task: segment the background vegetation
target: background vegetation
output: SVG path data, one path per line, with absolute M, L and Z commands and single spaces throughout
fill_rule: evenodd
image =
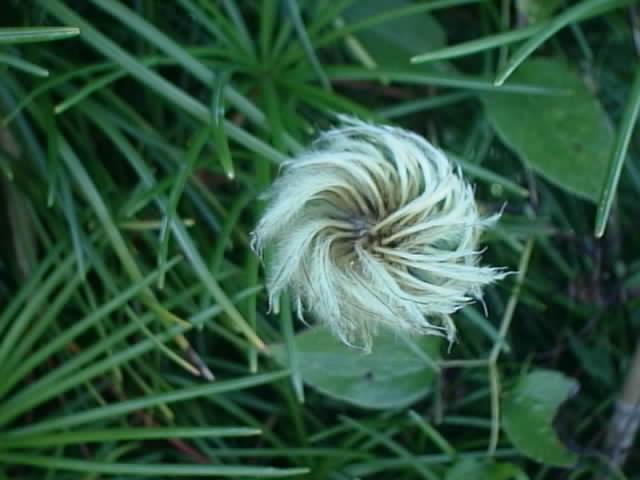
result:
M 239 477 L 254 478 L 294 476 L 311 479 L 542 479 L 640 476 L 640 459 L 632 452 L 625 465 L 605 445 L 607 425 L 631 362 L 639 326 L 640 257 L 636 216 L 640 182 L 638 139 L 630 139 L 640 96 L 640 81 L 636 81 L 640 28 L 632 0 L 488 0 L 174 0 L 5 0 L 0 33 L 0 212 L 0 479 Z M 411 339 L 381 334 L 368 357 L 340 345 L 323 330 L 293 320 L 287 307 L 278 316 L 267 313 L 260 264 L 249 248 L 250 233 L 264 205 L 258 195 L 270 185 L 282 160 L 299 151 L 318 131 L 336 123 L 337 112 L 414 129 L 445 149 L 473 180 L 483 211 L 505 210 L 500 224 L 486 236 L 486 262 L 519 272 L 486 291 L 486 317 L 481 304 L 467 307 L 456 316 L 460 340 L 450 348 L 433 338 Z

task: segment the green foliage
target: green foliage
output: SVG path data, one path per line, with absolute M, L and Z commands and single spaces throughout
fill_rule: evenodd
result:
M 525 16 L 529 22 L 534 23 L 548 19 L 562 4 L 562 0 L 517 0 L 517 6 L 520 13 Z
M 430 4 L 416 5 L 408 0 L 374 0 L 367 2 L 353 2 L 345 11 L 344 16 L 345 20 L 352 24 L 365 23 L 371 19 L 379 18 L 384 21 L 353 35 L 359 42 L 366 57 L 371 59 L 376 66 L 390 68 L 406 68 L 410 65 L 408 60 L 423 48 L 435 49 L 443 47 L 445 43 L 445 33 L 440 25 L 425 10 Z M 408 13 L 397 18 L 392 14 L 393 10 Z M 420 10 L 416 7 L 425 7 Z
M 578 75 L 559 61 L 538 59 L 527 62 L 511 77 L 512 81 L 556 87 L 564 92 L 556 96 L 539 97 L 531 96 L 517 101 L 502 94 L 490 94 L 483 97 L 488 117 L 501 137 L 530 167 L 570 192 L 597 201 L 603 188 L 603 183 L 609 161 L 609 153 L 612 147 L 613 133 L 608 117 L 592 93 Z
M 640 265 L 635 210 L 640 189 L 636 127 L 640 90 L 628 0 L 535 1 L 393 0 L 178 0 L 174 2 L 143 0 L 5 0 L 0 28 L 0 456 L 0 479 L 236 477 L 341 480 L 351 478 L 540 480 L 610 474 L 598 445 L 636 339 Z M 279 163 L 303 149 L 318 131 L 336 123 L 336 113 L 402 125 L 440 145 L 473 181 L 482 212 L 505 212 L 485 239 L 487 263 L 522 271 L 487 290 L 483 306 L 470 304 L 454 316 L 460 339 L 448 348 L 435 338 L 378 337 L 369 356 L 341 345 L 323 329 L 293 319 L 285 297 L 279 314 L 268 311 L 260 264 L 250 248 L 251 232 L 264 207 L 262 194 L 277 176 Z M 638 458 L 631 456 L 625 469 L 631 478 L 639 472 Z M 560 410 L 578 382 L 581 390 Z
M 518 381 L 505 403 L 503 416 L 505 431 L 515 446 L 526 455 L 540 462 L 552 465 L 568 466 L 574 464 L 577 458 L 575 454 L 569 452 L 562 444 L 553 430 L 552 423 L 559 407 L 577 388 L 576 382 L 558 372 L 545 370 L 535 370 Z
M 445 480 L 465 480 L 469 479 L 480 480 L 527 480 L 529 477 L 518 466 L 508 463 L 496 463 L 469 458 L 462 460 L 454 465 L 446 474 Z
M 325 327 L 316 327 L 296 336 L 294 347 L 299 358 L 299 370 L 302 380 L 325 394 L 354 404 L 364 408 L 381 409 L 403 408 L 418 401 L 432 390 L 439 353 L 440 338 L 431 336 L 416 339 L 402 338 L 386 332 L 379 334 L 376 338 L 375 351 L 369 355 L 340 343 Z M 288 365 L 285 349 L 281 346 L 275 346 L 272 351 L 277 361 L 286 366 Z

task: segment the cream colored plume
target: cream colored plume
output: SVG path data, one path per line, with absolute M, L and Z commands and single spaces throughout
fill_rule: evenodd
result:
M 260 256 L 266 247 L 271 251 L 266 269 L 270 304 L 277 307 L 278 296 L 285 290 L 290 292 L 301 318 L 310 317 L 327 325 L 345 343 L 370 350 L 373 337 L 380 326 L 413 334 L 436 334 L 454 340 L 455 328 L 449 316 L 470 301 L 481 298 L 482 287 L 504 276 L 504 270 L 479 266 L 478 240 L 482 229 L 495 221 L 498 217 L 481 218 L 470 186 L 443 153 L 421 137 L 403 129 L 373 125 L 345 118 L 345 125 L 322 134 L 307 152 L 284 163 L 282 172 L 270 191 L 268 208 L 254 231 L 253 247 Z

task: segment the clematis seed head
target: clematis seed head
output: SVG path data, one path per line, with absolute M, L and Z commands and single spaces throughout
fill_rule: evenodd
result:
M 301 319 L 312 318 L 325 324 L 346 344 L 370 350 L 373 337 L 381 326 L 411 334 L 432 334 L 454 339 L 455 327 L 449 315 L 471 301 L 482 298 L 482 287 L 504 277 L 504 270 L 480 265 L 479 237 L 483 229 L 496 222 L 498 214 L 484 218 L 479 215 L 472 188 L 444 154 L 420 136 L 403 129 L 369 124 L 353 119 L 343 119 L 343 125 L 322 134 L 305 153 L 284 163 L 281 174 L 268 194 L 268 205 L 253 234 L 253 248 L 261 257 L 266 247 L 270 252 L 266 273 L 270 305 L 275 308 L 282 291 L 289 291 Z

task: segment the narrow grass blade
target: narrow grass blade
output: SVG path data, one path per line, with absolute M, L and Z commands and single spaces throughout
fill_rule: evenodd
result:
M 374 114 L 359 104 L 347 98 L 332 91 L 327 91 L 316 86 L 301 82 L 291 81 L 285 79 L 280 81 L 281 84 L 286 86 L 291 92 L 298 96 L 301 100 L 317 107 L 323 110 L 327 110 L 331 112 L 339 112 L 352 114 L 357 116 L 362 119 L 371 119 Z
M 288 371 L 277 371 L 268 373 L 253 375 L 184 388 L 171 392 L 147 396 L 137 399 L 123 401 L 115 404 L 90 409 L 61 417 L 48 420 L 14 431 L 16 436 L 64 429 L 75 426 L 108 419 L 119 418 L 132 412 L 161 405 L 203 397 L 208 397 L 241 390 L 275 382 L 290 375 Z
M 174 181 L 173 188 L 170 194 L 166 211 L 165 210 L 159 238 L 159 244 L 158 265 L 161 266 L 165 264 L 167 259 L 169 242 L 169 227 L 171 223 L 178 221 L 176 215 L 178 204 L 186 185 L 203 150 L 210 137 L 211 130 L 209 126 L 205 126 L 196 133 L 188 150 L 187 155 Z M 159 282 L 159 287 L 163 289 L 165 276 L 161 274 Z
M 451 457 L 447 454 L 432 454 L 430 455 L 413 455 L 409 458 L 395 457 L 380 458 L 350 465 L 344 470 L 353 478 L 362 478 L 374 475 L 377 473 L 391 470 L 411 467 L 415 464 L 428 465 L 442 465 L 451 463 Z M 469 451 L 459 454 L 459 459 L 469 459 L 486 460 L 487 455 L 485 451 Z M 514 449 L 504 449 L 495 451 L 493 458 L 518 458 L 520 454 Z
M 413 454 L 406 449 L 406 448 L 395 441 L 388 435 L 383 432 L 380 432 L 346 416 L 341 416 L 342 421 L 356 430 L 365 434 L 371 438 L 376 443 L 381 444 L 400 458 L 408 459 L 413 457 Z M 412 467 L 418 475 L 426 480 L 438 480 L 438 476 L 429 468 L 425 465 L 417 463 L 413 463 Z
M 534 240 L 530 239 L 527 243 L 519 262 L 517 274 L 512 291 L 502 317 L 497 339 L 493 346 L 489 356 L 488 373 L 491 392 L 491 417 L 492 415 L 489 443 L 487 451 L 488 455 L 494 456 L 498 445 L 500 432 L 500 395 L 501 391 L 500 382 L 500 373 L 497 365 L 497 361 L 500 354 L 511 324 L 515 310 L 519 302 L 523 284 L 527 274 L 534 246 Z
M 0 45 L 15 44 L 56 41 L 74 37 L 80 34 L 80 29 L 75 27 L 19 27 L 17 28 L 0 28 Z
M 80 76 L 89 75 L 106 70 L 112 67 L 111 62 L 93 65 L 84 68 L 74 69 L 73 71 L 58 75 L 49 79 L 42 83 L 32 90 L 29 94 L 24 96 L 2 120 L 2 125 L 7 126 L 20 112 L 37 98 L 43 94 L 58 86 L 63 85 L 76 77 Z
M 126 76 L 127 72 L 121 71 L 116 71 L 89 82 L 82 88 L 75 93 L 58 104 L 54 108 L 54 113 L 58 115 L 66 111 L 95 92 L 125 76 Z
M 50 270 L 53 265 L 59 263 L 61 253 L 68 248 L 68 242 L 60 242 L 55 247 L 51 248 L 45 257 L 41 259 L 36 268 L 25 282 L 12 296 L 10 301 L 4 305 L 2 313 L 0 316 L 0 336 L 4 337 L 7 333 L 3 330 L 11 324 L 17 314 L 26 304 L 31 302 L 36 290 L 42 287 L 44 277 L 49 275 Z
M 53 434 L 38 434 L 31 436 L 19 436 L 13 439 L 10 434 L 3 436 L 0 440 L 0 445 L 4 448 L 21 448 L 44 447 L 87 443 L 94 442 L 107 442 L 129 440 L 164 440 L 176 438 L 228 438 L 260 435 L 260 429 L 242 427 L 146 427 L 144 428 L 115 428 L 104 430 L 93 430 L 74 432 L 60 432 Z
M 6 424 L 34 406 L 40 404 L 92 379 L 139 357 L 152 350 L 160 342 L 165 342 L 191 327 L 180 324 L 172 327 L 162 333 L 138 342 L 117 353 L 99 361 L 91 362 L 139 330 L 139 326 L 131 323 L 116 330 L 111 334 L 75 356 L 38 380 L 23 389 L 7 401 L 0 405 L 0 426 Z M 153 320 L 153 316 L 149 314 L 144 314 L 139 321 L 146 325 Z M 175 297 L 175 305 L 183 302 L 190 296 L 182 294 Z M 208 313 L 209 317 L 217 315 L 218 311 Z M 242 296 L 234 297 L 234 301 L 242 300 Z
M 12 253 L 19 276 L 23 280 L 29 278 L 35 267 L 37 260 L 37 240 L 34 228 L 34 214 L 33 205 L 29 197 L 22 192 L 15 183 L 11 182 L 2 181 L 4 188 L 6 206 L 5 209 L 7 220 L 6 224 L 9 228 L 7 238 L 10 242 L 12 249 Z
M 6 424 L 33 407 L 43 403 L 103 373 L 125 364 L 154 349 L 157 342 L 165 342 L 190 328 L 181 324 L 170 328 L 160 334 L 156 335 L 154 339 L 148 338 L 128 347 L 123 350 L 104 359 L 90 363 L 139 329 L 138 325 L 128 325 L 116 331 L 100 341 L 94 344 L 54 370 L 46 374 L 34 383 L 27 386 L 1 405 L 0 412 L 0 425 Z M 147 324 L 154 318 L 148 314 L 143 320 Z
M 176 239 L 181 246 L 183 251 L 193 267 L 196 273 L 216 301 L 224 310 L 240 331 L 261 351 L 266 351 L 266 346 L 249 325 L 216 281 L 183 224 L 179 222 L 171 221 L 170 226 Z M 155 179 L 148 167 L 137 152 L 122 135 L 110 125 L 105 124 L 101 126 L 114 143 L 131 163 L 136 172 L 147 186 L 151 187 L 156 184 Z M 158 199 L 159 206 L 162 211 L 166 211 L 166 203 Z
M 360 31 L 382 24 L 391 20 L 447 8 L 480 2 L 484 0 L 434 0 L 432 1 L 390 9 L 376 15 L 372 15 L 366 18 L 330 32 L 319 39 L 316 43 L 317 47 L 325 46 L 339 39 Z
M 193 0 L 177 0 L 180 5 L 187 11 L 192 19 L 203 27 L 212 35 L 213 39 L 222 43 L 228 46 L 232 46 L 233 42 L 227 38 L 223 31 L 216 22 L 215 19 L 210 18 L 210 16 L 195 4 Z
M 67 178 L 61 175 L 59 183 L 62 208 L 68 224 L 76 259 L 77 270 L 83 278 L 86 272 L 85 252 L 84 245 L 87 240 L 85 235 L 81 227 L 77 212 L 77 207 Z
M 538 32 L 521 46 L 512 56 L 512 57 L 498 73 L 495 80 L 495 85 L 499 86 L 503 85 L 505 81 L 515 70 L 520 65 L 541 45 L 560 30 L 573 23 L 581 20 L 596 12 L 601 14 L 608 10 L 615 9 L 633 2 L 635 0 L 584 0 L 579 3 L 569 8 L 549 21 L 543 29 Z
M 298 4 L 297 0 L 284 0 L 293 24 L 304 51 L 316 74 L 322 86 L 327 90 L 331 90 L 331 85 L 324 71 L 307 33 Z
M 283 294 L 280 303 L 281 304 L 280 317 L 281 327 L 287 351 L 288 365 L 291 371 L 291 380 L 293 388 L 299 403 L 304 403 L 304 387 L 299 364 L 300 360 L 295 340 L 295 334 L 292 320 L 290 300 L 288 294 Z
M 14 173 L 10 163 L 12 163 L 7 156 L 0 152 L 0 170 L 4 175 L 7 180 L 11 182 L 14 180 Z
M 0 462 L 10 465 L 30 466 L 78 472 L 84 473 L 152 477 L 156 478 L 165 477 L 206 477 L 219 476 L 228 478 L 235 477 L 268 478 L 279 478 L 303 475 L 309 472 L 309 468 L 283 468 L 252 466 L 211 465 L 161 464 L 121 463 L 83 460 L 30 454 L 0 453 Z
M 246 50 L 255 58 L 256 53 L 253 41 L 243 17 L 236 4 L 235 0 L 222 0 L 222 3 L 228 15 L 231 19 L 235 27 L 237 33 Z
M 598 206 L 596 217 L 594 233 L 596 237 L 602 237 L 606 228 L 607 222 L 614 199 L 631 138 L 638 116 L 640 109 L 640 67 L 636 67 L 635 77 L 632 85 L 615 142 L 611 157 L 603 191 Z
M 429 423 L 421 416 L 411 409 L 408 414 L 411 419 L 422 432 L 426 436 L 445 453 L 454 458 L 456 454 L 455 450 L 449 442 Z
M 94 310 L 91 314 L 80 320 L 40 348 L 33 352 L 21 363 L 16 366 L 4 379 L 0 388 L 0 397 L 8 391 L 22 378 L 56 352 L 63 348 L 74 339 L 118 308 L 120 308 L 146 288 L 156 281 L 162 270 L 157 270 L 148 275 L 140 282 L 113 296 L 110 301 Z M 171 268 L 177 264 L 178 259 L 174 259 L 165 265 L 165 268 Z
M 454 159 L 460 166 L 464 172 L 470 176 L 478 179 L 490 184 L 500 185 L 505 191 L 516 195 L 520 197 L 525 198 L 529 196 L 529 192 L 527 190 L 511 180 L 481 166 L 464 160 L 448 151 L 447 155 Z
M 376 111 L 375 114 L 381 117 L 389 120 L 411 114 L 426 111 L 437 108 L 445 107 L 475 97 L 471 92 L 455 92 L 453 93 L 411 100 L 391 106 L 382 108 Z
M 447 60 L 468 55 L 489 49 L 503 46 L 528 38 L 537 33 L 547 24 L 538 24 L 511 31 L 488 36 L 456 45 L 445 47 L 440 49 L 415 56 L 410 59 L 411 63 L 422 63 L 440 60 Z
M 359 67 L 338 65 L 325 68 L 330 79 L 340 81 L 384 81 L 421 85 L 428 85 L 479 91 L 486 91 L 519 94 L 536 95 L 570 95 L 570 91 L 544 86 L 520 84 L 510 84 L 499 87 L 494 85 L 491 81 L 469 75 L 426 73 L 412 71 L 380 69 L 372 70 Z
M 17 57 L 8 54 L 0 53 L 0 65 L 2 64 L 33 75 L 41 77 L 45 77 L 49 76 L 49 71 L 46 69 Z
M 169 58 L 173 59 L 203 83 L 208 86 L 212 84 L 215 74 L 211 69 L 196 58 L 184 48 L 149 22 L 122 4 L 111 0 L 91 0 L 98 6 L 117 18 L 138 34 L 167 54 Z M 226 86 L 224 94 L 228 101 L 253 122 L 260 127 L 268 131 L 270 127 L 263 113 L 246 97 L 238 92 L 231 86 Z M 295 140 L 288 136 L 286 138 L 288 147 L 294 150 L 301 148 Z M 200 103 L 200 108 L 204 106 Z
M 32 319 L 40 309 L 44 307 L 53 291 L 59 287 L 63 282 L 67 281 L 72 272 L 73 261 L 74 261 L 73 255 L 68 255 L 65 260 L 58 265 L 55 271 L 46 278 L 38 287 L 37 291 L 29 300 L 26 307 L 20 313 L 11 323 L 11 327 L 3 337 L 0 343 L 0 365 L 4 366 L 5 362 L 21 335 L 27 330 Z
M 208 109 L 205 105 L 184 91 L 162 77 L 140 62 L 84 20 L 58 0 L 38 0 L 41 6 L 46 10 L 62 20 L 68 20 L 78 25 L 82 30 L 83 34 L 82 38 L 105 56 L 111 59 L 136 78 L 170 102 L 174 104 L 201 121 L 207 123 L 211 121 Z M 280 153 L 244 130 L 229 122 L 225 122 L 225 127 L 230 137 L 247 148 L 276 162 L 281 162 L 286 158 Z M 257 117 L 255 106 L 252 110 L 246 108 L 242 111 L 250 118 L 264 118 L 259 111 Z M 213 78 L 213 74 L 203 66 L 209 83 Z
M 142 280 L 143 276 L 133 254 L 130 250 L 113 220 L 105 202 L 86 170 L 67 141 L 62 137 L 61 142 L 61 154 L 78 187 L 88 201 L 103 227 L 107 236 L 127 273 L 131 279 L 137 282 Z M 160 320 L 168 324 L 181 320 L 159 305 L 153 293 L 148 289 L 143 291 L 142 300 L 150 310 L 154 312 Z M 180 335 L 175 338 L 177 345 L 186 353 L 190 355 L 193 351 L 189 343 L 184 336 Z M 205 368 L 201 373 L 207 378 L 212 378 L 212 374 Z
M 225 173 L 230 180 L 235 176 L 232 159 L 224 126 L 224 118 L 225 114 L 224 97 L 223 95 L 228 83 L 230 82 L 231 74 L 230 70 L 218 74 L 214 82 L 211 105 L 211 109 L 213 129 L 213 138 L 220 163 Z
M 8 356 L 2 363 L 0 369 L 0 378 L 5 379 L 0 386 L 0 392 L 11 386 L 10 379 L 17 369 L 27 362 L 30 357 L 30 347 L 38 340 L 69 302 L 72 297 L 78 293 L 77 291 L 83 281 L 81 274 L 76 274 L 65 282 L 61 290 L 43 306 L 39 310 L 38 314 L 31 323 L 28 330 L 22 333 L 17 341 L 13 343 Z
M 220 271 L 223 263 L 225 249 L 230 245 L 232 232 L 236 226 L 241 214 L 251 201 L 255 199 L 256 193 L 252 191 L 248 191 L 236 199 L 230 209 L 225 219 L 221 232 L 217 235 L 215 245 L 210 264 L 212 273 L 216 273 Z
M 268 58 L 271 52 L 272 37 L 275 25 L 276 12 L 276 8 L 278 4 L 278 0 L 262 0 L 261 2 L 259 35 L 258 39 L 260 51 L 262 58 Z

